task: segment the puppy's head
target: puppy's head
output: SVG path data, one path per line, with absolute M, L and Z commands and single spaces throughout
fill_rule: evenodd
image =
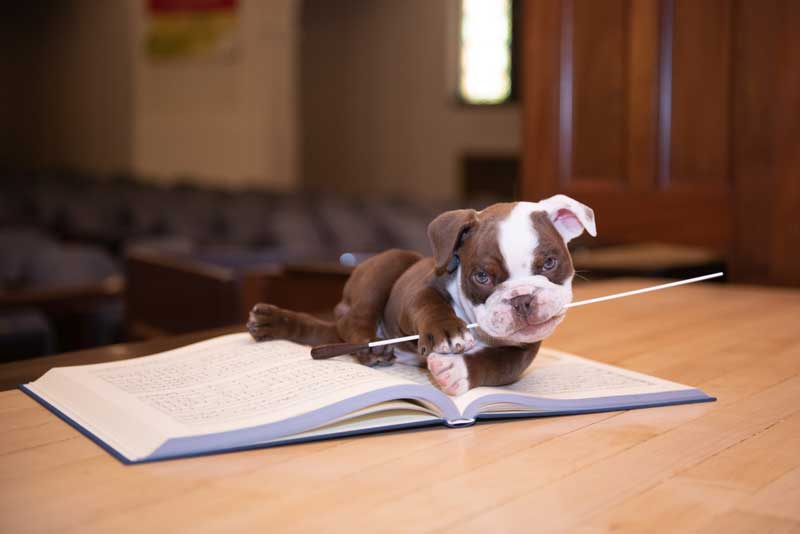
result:
M 435 259 L 437 275 L 449 278 L 447 289 L 453 299 L 456 310 L 463 319 L 477 323 L 484 332 L 500 341 L 515 344 L 531 343 L 548 337 L 563 318 L 566 304 L 572 301 L 572 281 L 575 270 L 566 244 L 585 230 L 592 236 L 596 235 L 594 215 L 590 208 L 564 195 L 557 195 L 536 203 L 526 202 L 495 204 L 479 212 L 472 210 L 457 210 L 443 213 L 429 225 L 428 232 Z

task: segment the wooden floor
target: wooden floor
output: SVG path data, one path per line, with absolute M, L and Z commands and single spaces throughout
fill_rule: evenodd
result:
M 718 397 L 719 402 L 622 412 L 481 424 L 465 429 L 409 431 L 126 467 L 18 391 L 0 392 L 0 532 L 55 530 L 74 532 L 169 531 L 436 532 L 598 532 L 800 532 L 800 292 L 704 284 L 574 309 L 548 345 L 691 385 Z M 576 300 L 646 285 L 641 280 L 587 284 L 576 290 Z

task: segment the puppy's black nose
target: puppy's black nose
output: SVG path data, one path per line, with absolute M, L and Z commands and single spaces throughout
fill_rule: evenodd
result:
M 509 301 L 516 313 L 522 317 L 528 317 L 532 312 L 532 307 L 533 295 L 520 295 L 515 297 L 514 297 Z

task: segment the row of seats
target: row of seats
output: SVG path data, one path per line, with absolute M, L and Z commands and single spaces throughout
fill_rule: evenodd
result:
M 271 253 L 287 261 L 326 260 L 336 258 L 343 252 L 371 252 L 393 247 L 428 250 L 425 231 L 429 221 L 443 210 L 456 207 L 454 202 L 411 202 L 401 199 L 348 197 L 343 195 L 303 192 L 279 194 L 253 190 L 236 193 L 185 186 L 165 187 L 126 178 L 88 179 L 84 176 L 32 173 L 26 179 L 3 180 L 0 208 L 0 225 L 24 226 L 40 229 L 62 240 L 99 244 L 114 254 L 124 254 L 125 247 L 145 242 L 175 247 L 186 246 L 239 246 Z
M 277 264 L 334 261 L 347 252 L 364 255 L 395 247 L 428 252 L 426 226 L 440 212 L 457 207 L 455 202 L 411 202 L 405 199 L 353 197 L 332 193 L 308 192 L 278 193 L 255 190 L 233 192 L 185 185 L 165 187 L 148 180 L 126 176 L 93 176 L 81 173 L 0 171 L 0 291 L 53 289 L 90 284 L 124 273 L 124 256 L 129 249 L 143 246 L 173 254 L 191 255 L 231 267 L 261 263 Z M 68 327 L 34 309 L 0 312 L 0 354 L 9 358 L 77 348 L 66 344 L 63 333 L 75 325 Z M 90 344 L 97 345 L 115 340 L 120 333 L 123 315 L 122 303 L 100 306 L 95 314 L 80 318 L 80 329 L 94 334 Z M 475 202 L 477 208 L 488 202 Z
M 0 292 L 26 292 L 30 294 L 59 294 L 59 291 L 91 286 L 121 273 L 120 261 L 102 247 L 86 243 L 62 242 L 37 227 L 3 226 L 0 230 Z M 120 339 L 123 316 L 122 301 L 112 300 L 70 313 L 47 314 L 44 310 L 34 307 L 15 307 L 0 311 L 0 360 L 19 359 L 111 343 Z

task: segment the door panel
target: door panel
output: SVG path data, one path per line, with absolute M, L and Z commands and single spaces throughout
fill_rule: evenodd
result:
M 571 128 L 571 148 L 567 148 L 563 171 L 567 183 L 578 186 L 583 182 L 600 179 L 614 186 L 624 185 L 627 177 L 625 172 L 626 98 L 625 62 L 621 60 L 625 52 L 625 0 L 611 0 L 600 3 L 589 0 L 577 0 L 565 6 L 573 10 L 573 14 L 566 14 L 563 21 L 564 31 L 562 42 L 564 46 L 571 46 L 571 58 L 564 58 L 562 65 L 565 77 L 572 75 L 572 95 L 563 94 L 561 98 L 570 99 L 572 119 L 564 124 L 565 129 Z
M 672 76 L 668 77 L 668 65 L 661 66 L 667 72 L 660 86 L 660 91 L 671 91 L 670 128 L 670 153 L 663 155 L 669 166 L 665 169 L 664 177 L 667 181 L 682 185 L 725 189 L 729 187 L 731 175 L 729 151 L 730 80 L 731 42 L 731 2 L 727 0 L 676 0 L 673 4 L 665 1 L 665 10 L 672 9 L 671 24 L 662 24 L 662 32 L 672 32 Z M 662 43 L 666 44 L 668 37 L 663 36 Z
M 598 228 L 601 242 L 623 242 L 649 240 L 704 245 L 724 251 L 729 237 L 731 178 L 729 145 L 731 19 L 729 1 L 698 2 L 691 0 L 537 0 L 524 3 L 523 18 L 523 129 L 522 194 L 531 200 L 562 192 L 580 199 L 598 211 Z

